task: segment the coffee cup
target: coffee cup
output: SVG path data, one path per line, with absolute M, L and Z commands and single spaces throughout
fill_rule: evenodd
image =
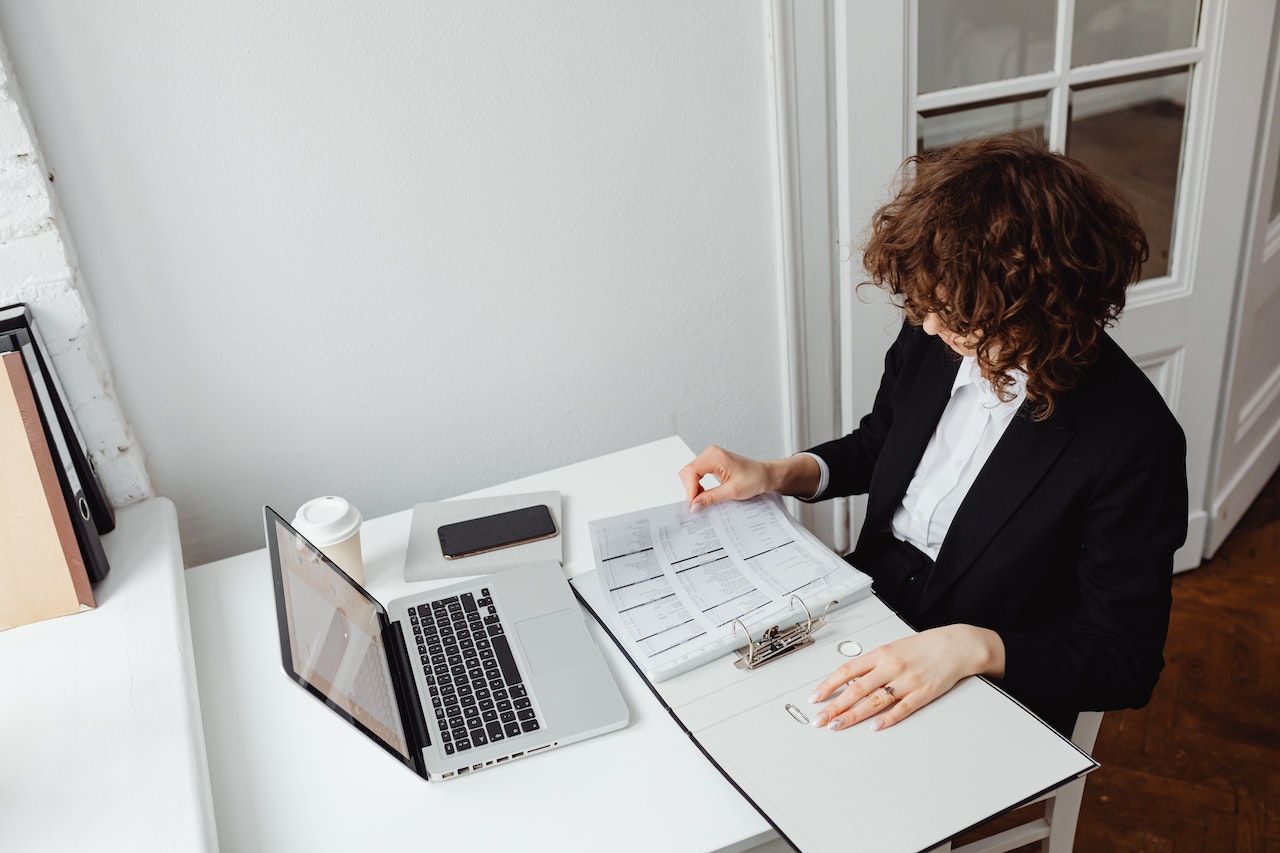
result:
M 364 574 L 360 538 L 360 529 L 363 519 L 358 509 L 343 498 L 335 496 L 325 496 L 308 501 L 299 508 L 292 523 L 293 527 L 327 556 L 358 584 L 364 586 Z

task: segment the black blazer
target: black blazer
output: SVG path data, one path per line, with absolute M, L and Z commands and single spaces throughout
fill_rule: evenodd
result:
M 1100 355 L 1075 388 L 1062 396 L 1048 420 L 1033 422 L 1030 402 L 1013 419 L 958 510 L 915 612 L 900 614 L 918 629 L 960 622 L 990 628 L 1002 637 L 1006 651 L 1005 689 L 1061 731 L 1069 734 L 1076 712 L 1145 706 L 1161 671 L 1171 603 L 1172 557 L 1186 537 L 1188 510 L 1184 432 L 1144 374 L 1108 336 L 1103 336 Z M 830 468 L 829 486 L 817 499 L 868 493 L 867 517 L 850 561 L 858 566 L 860 552 L 875 533 L 887 531 L 949 398 L 960 360 L 942 341 L 906 323 L 886 357 L 884 374 L 873 408 L 854 433 L 812 449 Z

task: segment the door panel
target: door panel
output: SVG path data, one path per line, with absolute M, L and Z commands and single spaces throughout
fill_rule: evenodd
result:
M 1214 553 L 1280 463 L 1280 337 L 1275 330 L 1280 329 L 1280 109 L 1277 104 L 1280 87 L 1280 62 L 1276 54 L 1279 36 L 1273 35 L 1267 129 L 1260 149 L 1243 276 L 1237 302 L 1234 339 L 1218 445 L 1218 459 L 1205 554 Z

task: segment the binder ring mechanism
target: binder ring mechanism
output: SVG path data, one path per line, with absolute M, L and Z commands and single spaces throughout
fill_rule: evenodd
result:
M 740 627 L 747 638 L 747 645 L 736 650 L 737 658 L 733 664 L 739 669 L 751 670 L 813 644 L 813 632 L 825 625 L 825 617 L 830 608 L 839 602 L 834 600 L 827 603 L 821 615 L 815 620 L 802 600 L 794 595 L 790 598 L 791 610 L 798 603 L 805 612 L 806 621 L 784 628 L 774 625 L 764 631 L 759 642 L 753 641 L 745 625 L 738 619 L 734 618 L 734 634 Z

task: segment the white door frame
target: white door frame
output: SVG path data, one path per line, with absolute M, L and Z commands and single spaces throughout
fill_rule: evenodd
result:
M 840 383 L 838 295 L 834 245 L 834 172 L 832 159 L 833 65 L 830 54 L 830 4 L 772 0 L 766 4 L 772 86 L 772 128 L 775 145 L 775 188 L 779 210 L 777 250 L 782 299 L 782 335 L 786 346 L 787 452 L 794 452 L 835 437 L 840 427 L 838 400 Z M 846 526 L 821 507 L 792 503 L 791 508 L 804 524 L 838 552 L 847 549 Z

